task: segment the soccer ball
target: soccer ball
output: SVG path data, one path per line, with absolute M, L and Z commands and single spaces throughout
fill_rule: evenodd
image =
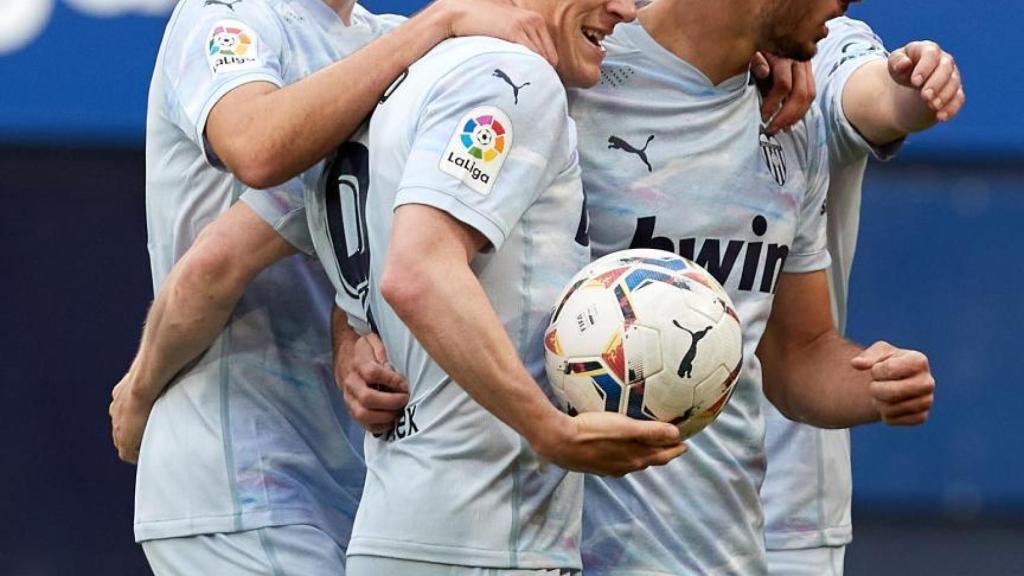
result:
M 729 296 L 709 273 L 693 262 L 669 252 L 647 249 L 631 249 L 610 254 L 588 265 L 573 278 L 556 303 L 545 337 L 546 369 L 551 385 L 569 412 L 606 411 L 619 412 L 638 419 L 664 421 L 676 424 L 685 439 L 706 427 L 721 412 L 730 397 L 742 365 L 742 334 L 739 319 Z

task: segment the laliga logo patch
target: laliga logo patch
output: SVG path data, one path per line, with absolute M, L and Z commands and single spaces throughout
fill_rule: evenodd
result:
M 485 196 L 490 192 L 511 146 L 513 138 L 512 124 L 506 114 L 497 108 L 488 106 L 474 109 L 462 117 L 457 128 L 441 158 L 440 169 L 444 172 L 455 177 L 471 189 Z
M 249 67 L 257 62 L 257 38 L 251 28 L 240 22 L 229 20 L 225 20 L 215 24 L 209 36 L 207 58 L 212 72 L 216 73 L 223 70 Z

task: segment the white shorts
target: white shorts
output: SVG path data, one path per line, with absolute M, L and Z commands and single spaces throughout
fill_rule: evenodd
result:
M 306 525 L 287 525 L 230 533 L 221 533 L 144 541 L 142 547 L 155 576 L 345 576 L 345 550 L 318 528 Z
M 580 572 L 575 570 L 543 569 L 512 569 L 482 568 L 414 561 L 363 555 L 356 555 L 348 558 L 348 576 L 580 576 Z
M 835 547 L 825 547 L 785 550 L 767 550 L 768 576 L 843 576 L 845 546 L 837 546 Z

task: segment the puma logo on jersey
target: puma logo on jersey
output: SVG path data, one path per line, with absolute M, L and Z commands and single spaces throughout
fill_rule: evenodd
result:
M 646 166 L 649 172 L 653 171 L 651 164 L 649 163 L 646 151 L 650 142 L 656 137 L 652 134 L 647 139 L 643 148 L 638 149 L 622 139 L 613 135 L 608 138 L 608 149 L 615 149 L 622 150 L 628 153 L 637 155 Z
M 696 356 L 696 351 L 698 343 L 703 339 L 712 328 L 711 325 L 702 330 L 696 331 L 692 331 L 682 326 L 675 320 L 672 321 L 675 326 L 691 335 L 691 343 L 681 362 L 677 371 L 677 375 L 681 378 L 692 378 L 693 362 Z
M 229 1 L 215 0 L 204 0 L 203 6 L 206 7 L 216 5 L 224 6 L 234 12 L 234 5 L 241 2 L 243 0 L 233 0 Z
M 785 153 L 783 148 L 778 142 L 773 135 L 768 134 L 762 127 L 759 137 L 759 143 L 764 161 L 773 178 L 779 186 L 784 186 L 787 179 L 787 169 L 785 159 Z
M 726 285 L 742 256 L 738 289 L 744 291 L 758 291 L 764 293 L 774 293 L 778 275 L 783 268 L 790 250 L 788 245 L 736 239 L 703 238 L 698 252 L 697 247 L 698 238 L 686 238 L 676 241 L 667 237 L 654 235 L 656 216 L 638 218 L 637 226 L 629 248 L 651 248 L 674 252 L 701 265 L 722 285 Z M 762 237 L 767 231 L 767 221 L 763 215 L 757 215 L 752 220 L 751 229 L 755 237 Z M 758 276 L 761 282 L 756 283 Z
M 530 81 L 517 86 L 503 70 L 499 69 L 494 69 L 492 76 L 500 78 L 513 89 L 514 101 L 514 105 L 518 105 L 518 99 L 519 91 L 524 87 L 530 85 Z

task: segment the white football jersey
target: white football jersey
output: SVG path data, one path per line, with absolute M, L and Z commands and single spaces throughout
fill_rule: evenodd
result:
M 319 183 L 313 188 L 305 190 L 305 208 L 307 217 L 309 240 L 334 289 L 336 305 L 345 312 L 349 323 L 362 335 L 372 330 L 367 314 L 369 251 L 365 226 L 365 211 L 369 182 L 368 123 L 364 123 L 348 140 L 339 146 L 326 163 Z M 300 242 L 292 241 L 297 247 Z
M 350 420 L 333 383 L 328 322 L 332 291 L 319 265 L 297 255 L 264 271 L 248 287 L 226 327 L 207 353 L 180 375 L 155 404 L 145 432 L 137 474 L 135 536 L 139 541 L 289 524 L 315 525 L 345 547 L 363 484 L 362 435 L 358 425 Z M 243 84 L 256 81 L 286 86 L 357 50 L 393 26 L 396 19 L 375 17 L 356 5 L 349 27 L 322 0 L 183 0 L 172 14 L 159 52 L 150 89 L 147 123 L 147 216 L 150 253 L 155 290 L 201 230 L 240 197 L 287 238 L 308 237 L 301 193 L 288 193 L 315 184 L 321 170 L 316 166 L 276 190 L 249 191 L 224 170 L 203 137 L 208 113 L 224 94 Z
M 844 545 L 852 539 L 850 507 L 852 493 L 849 430 L 825 430 L 791 422 L 765 400 L 767 465 L 767 473 L 762 490 L 766 521 L 766 542 L 768 549 L 791 549 Z M 829 36 L 819 43 L 819 52 L 812 62 L 818 90 L 818 104 L 823 112 L 829 149 L 830 183 L 828 195 L 828 244 L 832 259 L 829 275 L 833 316 L 840 331 L 845 332 L 847 297 L 850 271 L 857 239 L 863 178 L 869 154 L 885 160 L 896 152 L 903 140 L 883 147 L 872 147 L 848 121 L 842 108 L 842 93 L 852 73 L 867 62 L 886 59 L 888 55 L 880 39 L 862 22 L 842 17 L 829 21 Z
M 387 434 L 366 437 L 367 479 L 348 554 L 492 568 L 578 569 L 582 477 L 541 461 L 521 436 L 478 405 L 434 362 L 381 296 L 378 288 L 396 206 L 419 203 L 439 209 L 486 236 L 493 249 L 475 256 L 471 265 L 529 372 L 550 394 L 544 374 L 543 336 L 553 302 L 570 278 L 589 261 L 574 123 L 568 116 L 565 92 L 554 70 L 541 57 L 520 46 L 493 39 L 475 37 L 445 41 L 408 69 L 408 75 L 391 88 L 371 119 L 369 135 L 369 172 L 365 214 L 369 264 L 369 311 L 396 370 L 409 378 L 410 398 L 405 413 Z M 352 147 L 353 159 L 363 151 Z
M 744 365 L 733 395 L 720 417 L 701 433 L 688 440 L 689 452 L 667 465 L 617 478 L 586 477 L 583 553 L 586 575 L 752 575 L 766 572 L 759 492 L 764 466 L 760 365 L 754 353 L 769 315 L 779 274 L 823 270 L 830 263 L 825 244 L 825 194 L 827 187 L 827 154 L 820 114 L 815 110 L 791 131 L 771 138 L 761 131 L 758 93 L 745 74 L 713 86 L 699 70 L 664 49 L 637 23 L 619 26 L 605 42 L 608 52 L 599 86 L 570 93 L 571 111 L 579 126 L 581 163 L 591 219 L 590 231 L 595 258 L 624 248 L 657 248 L 679 253 L 703 265 L 729 291 L 743 325 Z

